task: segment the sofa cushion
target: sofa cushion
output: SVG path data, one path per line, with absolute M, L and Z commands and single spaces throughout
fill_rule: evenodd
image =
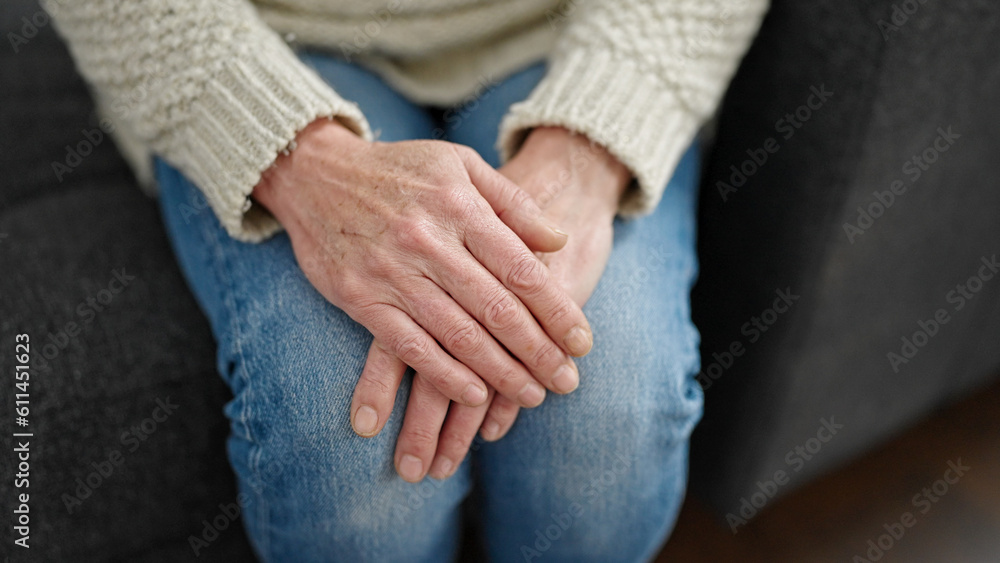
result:
M 35 1 L 5 0 L 0 6 L 0 36 L 12 44 L 0 49 L 0 120 L 4 133 L 0 138 L 0 262 L 0 347 L 0 373 L 13 374 L 14 335 L 27 333 L 31 340 L 30 416 L 30 488 L 19 490 L 30 494 L 30 549 L 13 553 L 19 561 L 180 561 L 196 559 L 188 539 L 203 534 L 205 526 L 237 499 L 233 476 L 225 457 L 226 421 L 221 409 L 230 396 L 214 367 L 214 343 L 208 326 L 175 263 L 154 202 L 140 192 L 109 138 L 93 132 L 98 125 L 89 96 L 64 47 Z M 200 559 L 236 561 L 254 559 L 239 521 L 227 523 L 217 539 L 202 550 Z M 13 377 L 0 386 L 0 403 L 13 406 Z M 0 511 L 10 516 L 15 507 L 15 495 L 0 495 Z M 11 525 L 0 529 L 0 542 L 11 547 L 16 535 Z M 0 438 L 0 448 L 11 453 L 17 440 L 7 431 Z M 13 475 L 10 455 L 0 457 L 3 475 Z
M 721 514 L 734 513 L 780 470 L 790 477 L 773 496 L 785 494 L 893 436 L 930 411 L 977 388 L 997 372 L 1000 348 L 990 344 L 1000 332 L 1000 278 L 971 282 L 978 292 L 960 307 L 957 288 L 980 274 L 983 258 L 999 257 L 1000 171 L 992 160 L 1000 151 L 998 92 L 1000 88 L 1000 5 L 984 0 L 927 3 L 890 1 L 777 1 L 729 90 L 719 120 L 718 141 L 706 165 L 701 194 L 699 248 L 703 274 L 694 292 L 694 317 L 702 332 L 706 414 L 693 439 L 692 484 Z M 815 437 L 832 417 L 845 427 L 819 451 Z M 796 295 L 792 305 L 775 302 L 780 290 Z M 950 319 L 936 330 L 931 323 L 941 309 Z M 908 349 L 903 337 L 919 343 Z

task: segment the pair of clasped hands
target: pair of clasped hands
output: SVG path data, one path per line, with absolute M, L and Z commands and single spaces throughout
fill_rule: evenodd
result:
M 592 332 L 581 308 L 596 286 L 611 253 L 614 214 L 631 174 L 603 148 L 561 127 L 532 129 L 517 154 L 499 170 L 491 167 L 471 148 L 442 141 L 424 140 L 387 143 L 366 141 L 335 120 L 319 119 L 296 137 L 296 147 L 265 172 L 252 194 L 287 229 L 298 263 L 311 283 L 328 300 L 370 331 L 375 337 L 351 402 L 350 421 L 357 435 L 374 437 L 386 424 L 407 365 L 416 371 L 394 458 L 397 473 L 408 482 L 450 477 L 464 458 L 477 432 L 487 441 L 499 440 L 510 429 L 520 409 L 540 406 L 548 390 L 565 395 L 580 384 L 574 358 L 588 354 L 593 344 Z

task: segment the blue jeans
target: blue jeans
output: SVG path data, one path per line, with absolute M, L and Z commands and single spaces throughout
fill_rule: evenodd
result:
M 568 396 L 549 394 L 543 406 L 521 412 L 509 434 L 497 443 L 477 442 L 452 479 L 405 483 L 393 470 L 393 453 L 410 387 L 406 377 L 384 432 L 368 440 L 354 435 L 349 422 L 349 405 L 371 341 L 370 333 L 320 296 L 298 268 L 287 236 L 282 233 L 260 244 L 243 244 L 227 236 L 193 184 L 161 160 L 157 165 L 162 211 L 179 263 L 211 324 L 218 346 L 218 369 L 235 396 L 224 408 L 232 426 L 227 449 L 241 492 L 245 494 L 244 525 L 259 557 L 266 561 L 445 561 L 455 555 L 464 521 L 474 514 L 492 561 L 637 561 L 653 557 L 673 526 L 686 485 L 688 440 L 702 410 L 702 393 L 693 376 L 699 367 L 698 334 L 690 320 L 689 291 L 696 273 L 695 214 L 698 156 L 694 146 L 686 153 L 654 214 L 640 219 L 615 222 L 614 249 L 602 279 L 584 310 L 596 336 L 593 352 L 578 361 L 581 386 Z M 541 65 L 524 70 L 479 93 L 475 100 L 442 113 L 412 104 L 366 70 L 330 58 L 306 54 L 302 58 L 343 96 L 358 103 L 382 141 L 438 137 L 471 146 L 493 165 L 499 164 L 494 144 L 500 120 L 511 104 L 525 98 L 545 72 Z

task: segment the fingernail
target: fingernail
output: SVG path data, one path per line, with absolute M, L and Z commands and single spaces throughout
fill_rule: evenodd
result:
M 552 384 L 556 391 L 563 394 L 568 393 L 574 390 L 578 387 L 579 380 L 575 371 L 567 364 L 563 364 L 558 370 L 552 380 Z
M 585 355 L 590 351 L 592 344 L 592 338 L 589 332 L 580 326 L 577 326 L 572 329 L 564 340 L 566 346 L 572 355 L 577 356 L 581 356 Z
M 434 477 L 440 480 L 450 477 L 454 466 L 453 462 L 446 457 L 440 456 L 432 465 L 431 473 L 437 477 Z
M 371 407 L 367 405 L 361 405 L 355 414 L 354 421 L 354 428 L 357 433 L 363 436 L 369 436 L 373 434 L 376 428 L 378 420 L 378 416 L 375 410 Z
M 475 384 L 470 384 L 462 394 L 462 398 L 469 406 L 478 406 L 484 403 L 488 396 L 486 389 Z
M 483 438 L 488 441 L 495 441 L 499 433 L 500 426 L 497 422 L 492 420 L 488 420 L 483 426 L 481 434 Z
M 411 482 L 417 482 L 421 479 L 423 470 L 421 460 L 413 455 L 405 454 L 402 457 L 399 463 L 399 473 L 404 480 Z
M 518 398 L 522 405 L 529 408 L 537 406 L 543 402 L 545 395 L 545 391 L 543 387 L 536 382 L 527 383 L 518 394 Z
M 548 227 L 555 233 L 563 237 L 568 237 L 569 235 L 568 233 L 554 226 L 549 225 L 551 226 Z

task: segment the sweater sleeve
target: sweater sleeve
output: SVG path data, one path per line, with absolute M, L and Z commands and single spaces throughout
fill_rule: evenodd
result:
M 55 3 L 50 9 L 59 31 L 67 41 L 79 69 L 92 86 L 98 104 L 116 128 L 126 128 L 128 138 L 136 139 L 183 172 L 203 193 L 222 224 L 235 239 L 258 242 L 279 229 L 277 222 L 262 208 L 252 205 L 249 196 L 263 173 L 307 124 L 321 117 L 336 118 L 358 134 L 370 138 L 369 126 L 357 106 L 342 99 L 296 56 L 273 30 L 265 25 L 247 0 L 91 0 Z
M 738 64 L 757 31 L 768 4 L 765 0 L 568 0 L 560 12 L 549 12 L 549 24 L 563 27 L 546 76 L 526 100 L 513 106 L 501 124 L 498 147 L 505 160 L 515 153 L 532 127 L 560 126 L 585 135 L 605 147 L 632 172 L 637 184 L 627 191 L 618 210 L 624 215 L 637 215 L 653 210 L 678 162 L 698 130 L 716 108 Z

